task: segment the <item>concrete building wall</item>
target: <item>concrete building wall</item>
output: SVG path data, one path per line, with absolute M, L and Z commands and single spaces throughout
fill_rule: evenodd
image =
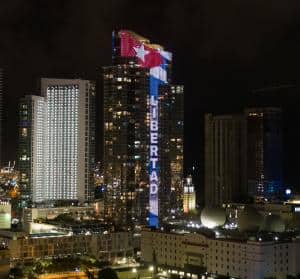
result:
M 211 274 L 229 276 L 240 278 L 255 279 L 269 277 L 284 278 L 288 275 L 295 275 L 299 273 L 299 268 L 296 263 L 300 258 L 299 241 L 295 240 L 285 241 L 257 241 L 210 238 L 198 233 L 166 233 L 159 231 L 149 231 L 142 231 L 142 245 L 141 243 L 142 258 L 147 262 L 154 263 L 155 258 L 157 266 L 163 267 L 174 268 L 187 271 L 195 268 L 199 271 L 206 271 Z
M 121 258 L 133 255 L 133 247 L 132 234 L 129 232 L 114 232 L 109 233 L 86 235 L 81 234 L 79 235 L 32 235 L 14 236 L 6 237 L 2 236 L 1 239 L 7 243 L 10 251 L 10 257 L 12 261 L 25 260 L 63 256 L 82 254 L 93 255 L 100 260 L 114 262 L 117 258 Z
M 225 203 L 243 198 L 246 194 L 245 169 L 245 121 L 242 115 L 217 115 L 207 114 L 205 117 L 205 202 L 207 206 L 221 206 Z

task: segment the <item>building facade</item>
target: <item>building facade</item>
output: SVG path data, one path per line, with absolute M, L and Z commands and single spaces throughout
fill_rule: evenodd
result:
M 246 157 L 245 146 L 246 142 L 245 137 L 245 121 L 243 115 L 217 115 L 207 114 L 205 117 L 205 202 L 207 206 L 222 206 L 223 203 L 239 200 L 246 194 L 245 175 L 245 163 Z
M 282 150 L 282 113 L 280 108 L 270 108 L 251 108 L 245 110 L 245 116 L 247 120 L 247 180 L 248 192 L 250 196 L 259 196 L 267 198 L 273 198 L 280 195 L 282 191 L 282 170 L 283 168 L 282 163 L 283 159 Z
M 285 225 L 286 230 L 296 231 L 300 229 L 300 204 L 281 203 L 277 203 L 279 202 L 273 203 L 268 202 L 266 203 L 255 203 L 251 206 L 256 209 L 264 218 L 269 217 L 272 215 L 278 220 L 278 216 L 283 221 L 278 223 L 274 226 L 280 226 Z M 242 203 L 233 203 L 224 205 L 228 218 L 229 223 L 238 223 L 238 217 L 243 210 L 248 206 Z
M 274 241 L 258 239 L 248 240 L 243 239 L 217 238 L 199 233 L 191 233 L 185 232 L 171 233 L 159 231 L 144 230 L 142 233 L 141 251 L 143 260 L 149 263 L 155 264 L 160 268 L 170 273 L 181 275 L 188 275 L 193 278 L 214 278 L 217 276 L 228 276 L 236 278 L 258 279 L 268 278 L 286 278 L 288 275 L 295 276 L 299 274 L 300 270 L 297 264 L 300 254 L 300 242 L 297 238 L 283 241 L 277 240 Z M 204 276 L 208 273 L 208 277 Z
M 149 210 L 149 176 L 150 154 L 150 102 L 149 69 L 140 67 L 137 63 L 136 57 L 121 57 L 120 50 L 120 40 L 119 36 L 113 36 L 113 66 L 103 67 L 104 91 L 104 176 L 106 186 L 105 209 L 106 215 L 113 218 L 117 223 L 129 224 L 136 222 L 144 224 L 148 222 Z M 170 210 L 170 203 L 175 210 L 182 205 L 183 192 L 181 183 L 183 172 L 183 86 L 168 85 L 160 88 L 159 93 L 159 119 L 158 154 L 160 178 L 158 196 L 159 194 L 159 209 L 161 217 L 167 215 Z M 145 43 L 150 42 L 143 38 Z
M 183 210 L 185 214 L 188 214 L 193 212 L 196 208 L 196 197 L 195 188 L 192 180 L 192 176 L 191 175 L 184 179 L 184 185 L 183 183 L 184 188 L 183 201 Z
M 86 234 L 71 235 L 61 234 L 42 234 L 44 233 L 30 235 L 28 234 L 18 234 L 11 232 L 0 231 L 0 237 L 1 241 L 6 244 L 10 252 L 10 258 L 11 262 L 24 261 L 29 261 L 35 259 L 51 258 L 72 256 L 73 255 L 89 255 L 94 256 L 101 261 L 107 261 L 112 262 L 127 256 L 133 256 L 133 241 L 131 232 L 112 232 L 97 234 L 86 235 Z
M 148 150 L 147 97 L 149 80 L 147 71 L 134 65 L 117 65 L 104 68 L 104 172 L 105 184 L 107 185 L 105 206 L 107 215 L 118 219 L 117 222 L 132 223 L 131 218 L 146 218 L 145 212 L 142 212 L 140 205 L 147 201 L 148 193 Z
M 28 204 L 31 202 L 37 202 L 42 200 L 42 196 L 44 181 L 44 152 L 45 136 L 44 129 L 46 112 L 45 114 L 46 105 L 45 98 L 38 96 L 29 95 L 21 98 L 19 105 L 19 139 L 18 162 L 18 168 L 20 172 L 20 181 L 21 199 Z
M 183 187 L 182 183 L 183 179 L 183 146 L 184 142 L 183 135 L 184 113 L 183 109 L 184 101 L 184 94 L 183 96 L 184 89 L 182 85 L 166 85 L 161 87 L 159 100 L 160 104 L 160 118 L 159 122 L 160 146 L 160 165 L 161 169 L 160 174 L 161 178 L 160 191 L 159 195 L 160 199 L 160 214 L 167 216 L 171 214 L 178 214 L 182 213 L 183 205 Z
M 95 159 L 95 85 L 92 81 L 77 79 L 50 79 L 42 78 L 41 83 L 41 90 L 42 96 L 25 96 L 20 103 L 19 153 L 18 163 L 21 174 L 21 195 L 25 203 L 34 203 L 64 201 L 77 201 L 81 202 L 90 201 L 94 199 L 93 167 Z
M 93 81 L 78 79 L 43 79 L 41 81 L 41 94 L 45 97 L 47 105 L 46 116 L 46 127 L 45 135 L 46 139 L 45 146 L 45 169 L 44 196 L 43 200 L 78 200 L 82 202 L 93 200 L 94 196 L 93 177 L 92 169 L 95 162 L 95 85 Z

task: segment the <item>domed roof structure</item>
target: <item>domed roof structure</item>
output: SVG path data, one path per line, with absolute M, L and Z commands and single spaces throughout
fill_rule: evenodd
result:
M 220 208 L 210 208 L 206 207 L 202 210 L 200 218 L 202 225 L 203 225 L 208 228 L 213 228 L 224 225 L 226 221 L 226 214 L 224 210 Z
M 262 225 L 262 230 L 272 232 L 284 232 L 285 230 L 285 224 L 283 220 L 282 220 L 280 216 L 276 215 L 267 215 L 264 220 L 263 227 Z
M 238 225 L 238 229 L 243 232 L 246 231 L 258 231 L 262 225 L 263 221 L 263 217 L 262 216 L 255 208 L 248 206 L 246 206 L 243 211 L 241 211 L 238 215 L 238 219 L 237 221 Z

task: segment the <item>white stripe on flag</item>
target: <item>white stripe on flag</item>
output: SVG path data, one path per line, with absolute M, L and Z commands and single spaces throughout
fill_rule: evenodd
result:
M 163 57 L 168 60 L 171 61 L 172 61 L 172 54 L 173 53 L 169 52 L 163 50 L 161 50 L 159 51 L 162 56 Z
M 167 74 L 166 70 L 159 66 L 151 68 L 150 69 L 150 75 L 157 79 L 158 79 L 166 83 L 167 83 Z

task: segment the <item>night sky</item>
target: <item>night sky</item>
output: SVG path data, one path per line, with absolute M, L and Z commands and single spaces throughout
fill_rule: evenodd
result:
M 300 151 L 299 115 L 298 110 L 300 103 L 299 93 L 300 51 L 300 1 L 278 0 L 233 0 L 229 1 L 201 0 L 163 0 L 157 1 L 111 0 L 0 0 L 0 66 L 4 68 L 6 76 L 5 117 L 4 160 L 14 160 L 16 156 L 17 126 L 17 99 L 25 94 L 37 93 L 37 79 L 42 76 L 52 76 L 75 73 L 83 77 L 100 80 L 101 67 L 111 63 L 111 31 L 123 28 L 132 30 L 164 46 L 174 54 L 173 81 L 185 85 L 185 171 L 190 174 L 192 166 L 196 166 L 195 173 L 198 187 L 203 187 L 203 112 L 239 112 L 246 106 L 258 104 L 283 106 L 284 112 L 284 168 L 286 185 L 300 185 L 300 178 L 298 174 Z M 101 109 L 98 109 L 98 158 L 101 159 Z M 101 88 L 98 90 L 98 106 L 101 107 Z

